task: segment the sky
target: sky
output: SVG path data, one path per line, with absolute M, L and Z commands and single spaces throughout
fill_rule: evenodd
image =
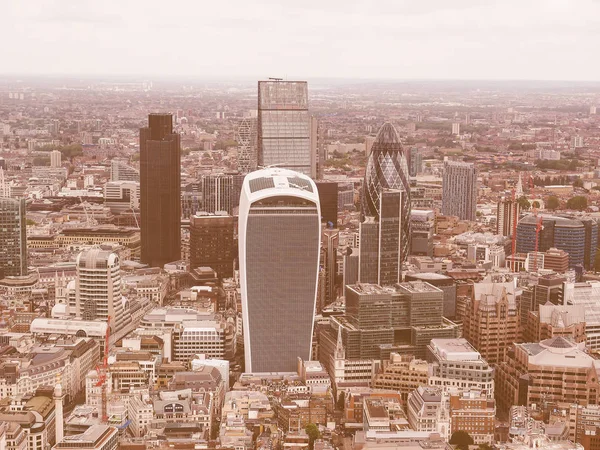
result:
M 0 74 L 35 75 L 126 75 L 211 78 L 216 77 L 258 77 L 308 78 L 313 77 L 355 79 L 566 80 L 600 81 L 600 0 L 182 0 L 8 0 L 3 2 L 0 18 Z

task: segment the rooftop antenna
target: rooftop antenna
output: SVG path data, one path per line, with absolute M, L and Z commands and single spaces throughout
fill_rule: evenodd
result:
M 277 81 L 283 81 L 283 78 L 271 77 L 269 77 L 268 80 Z

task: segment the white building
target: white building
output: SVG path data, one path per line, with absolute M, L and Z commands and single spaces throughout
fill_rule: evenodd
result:
M 50 158 L 51 162 L 50 167 L 54 168 L 58 168 L 61 167 L 61 159 L 62 155 L 60 151 L 56 150 L 52 150 L 50 153 Z
M 409 394 L 407 407 L 409 424 L 413 430 L 421 432 L 437 432 L 445 440 L 450 439 L 449 397 L 439 388 L 421 386 L 410 394 Z

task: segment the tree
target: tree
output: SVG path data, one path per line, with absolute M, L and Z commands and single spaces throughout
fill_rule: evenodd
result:
M 531 205 L 529 201 L 528 201 L 526 197 L 522 196 L 517 201 L 517 202 L 522 210 L 526 210 L 530 209 Z
M 540 205 L 539 201 L 535 200 L 534 202 L 533 200 L 532 207 L 538 209 L 536 208 L 540 208 L 541 205 Z
M 459 431 L 454 432 L 451 437 L 449 443 L 452 445 L 456 445 L 456 448 L 463 450 L 468 450 L 468 446 L 474 444 L 474 440 L 467 432 L 462 430 L 457 430 Z
M 586 210 L 588 206 L 587 197 L 583 196 L 576 196 L 574 197 L 573 197 L 568 200 L 566 205 L 567 209 L 569 209 L 581 211 Z
M 584 187 L 583 180 L 581 178 L 577 178 L 573 183 L 573 187 L 576 188 L 582 188 Z
M 560 200 L 555 196 L 549 196 L 546 200 L 546 208 L 550 210 L 554 210 L 560 207 Z
M 314 447 L 314 442 L 318 439 L 320 435 L 319 430 L 316 424 L 312 423 L 308 423 L 305 429 L 305 430 L 309 438 L 309 449 L 312 450 Z

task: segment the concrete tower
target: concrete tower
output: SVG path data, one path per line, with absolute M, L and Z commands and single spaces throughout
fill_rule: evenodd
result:
M 64 429 L 63 402 L 64 396 L 59 376 L 57 383 L 55 387 L 53 396 L 55 404 L 55 425 L 56 429 L 55 433 L 56 437 L 56 443 L 63 441 Z

